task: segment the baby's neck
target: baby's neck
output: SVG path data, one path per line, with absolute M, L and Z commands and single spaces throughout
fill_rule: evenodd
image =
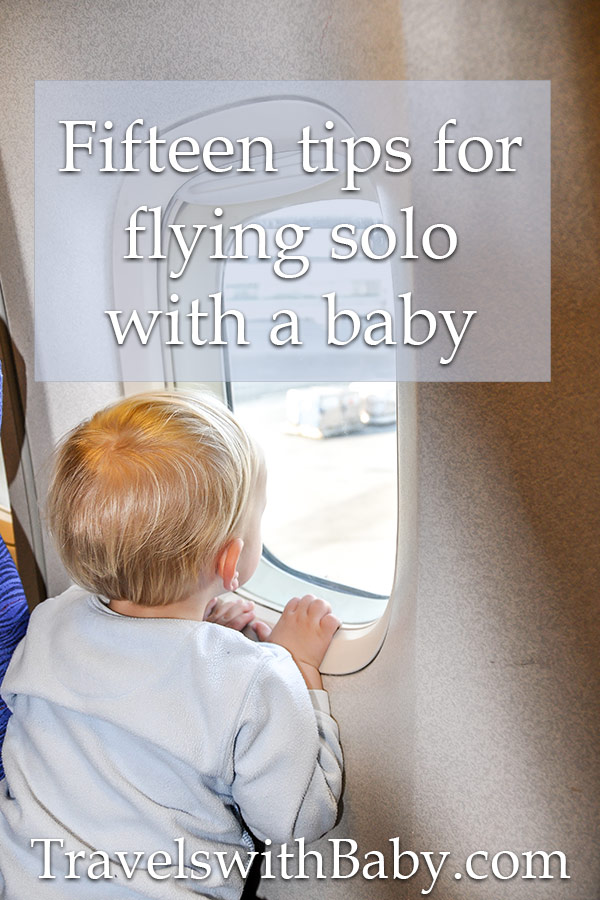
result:
M 124 616 L 146 618 L 177 618 L 200 621 L 204 619 L 205 611 L 208 604 L 218 591 L 218 585 L 211 584 L 205 588 L 200 588 L 179 602 L 151 606 L 138 604 L 125 600 L 112 600 L 108 603 L 110 609 Z

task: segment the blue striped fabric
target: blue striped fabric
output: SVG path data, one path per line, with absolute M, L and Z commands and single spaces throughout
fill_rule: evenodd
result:
M 14 563 L 4 541 L 0 537 L 0 684 L 2 680 L 16 646 L 25 634 L 29 616 L 28 609 L 20 579 Z M 0 750 L 3 742 L 10 713 L 1 697 L 0 700 Z M 4 769 L 0 758 L 0 781 L 4 776 Z
M 17 570 L 10 554 L 2 538 L 0 536 L 0 685 L 15 648 L 25 634 L 29 617 L 28 609 L 22 585 Z M 2 699 L 0 697 L 0 751 L 3 742 L 10 713 Z M 2 373 L 0 367 L 0 423 L 2 416 Z M 0 780 L 4 779 L 4 771 L 0 756 Z

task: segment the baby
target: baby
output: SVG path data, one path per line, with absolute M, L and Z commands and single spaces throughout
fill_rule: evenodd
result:
M 63 562 L 80 588 L 41 604 L 33 613 L 27 636 L 17 648 L 1 689 L 12 714 L 4 746 L 5 781 L 0 786 L 0 898 L 28 900 L 41 894 L 54 900 L 207 897 L 238 899 L 256 838 L 266 843 L 318 838 L 334 825 L 341 786 L 342 760 L 336 725 L 330 715 L 318 668 L 339 623 L 326 602 L 309 595 L 289 601 L 272 632 L 241 599 L 225 604 L 214 597 L 240 587 L 255 572 L 261 553 L 260 523 L 265 504 L 266 470 L 258 449 L 225 407 L 208 396 L 189 393 L 149 393 L 121 401 L 74 429 L 58 450 L 49 495 L 49 524 Z M 236 630 L 251 622 L 261 643 L 252 642 Z

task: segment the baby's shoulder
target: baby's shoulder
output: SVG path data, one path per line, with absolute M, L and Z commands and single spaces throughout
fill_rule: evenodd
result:
M 286 665 L 291 659 L 289 652 L 281 646 L 269 643 L 262 643 L 247 637 L 240 632 L 215 623 L 204 622 L 195 624 L 192 643 L 195 651 L 205 660 L 210 660 L 212 664 L 219 663 L 229 670 L 236 667 L 244 671 L 247 676 L 250 671 L 255 670 L 279 668 L 281 664 Z

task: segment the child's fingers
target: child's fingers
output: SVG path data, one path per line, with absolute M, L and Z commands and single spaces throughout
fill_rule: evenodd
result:
M 239 617 L 249 615 L 250 619 L 253 617 L 254 611 L 254 604 L 250 601 L 245 601 L 241 602 L 232 602 L 229 608 L 220 617 L 221 624 L 232 628 L 232 622 L 239 618 Z
M 254 616 L 254 612 L 252 609 L 251 611 L 243 613 L 227 621 L 226 627 L 240 631 L 242 630 L 251 623 Z
M 272 631 L 271 627 L 265 623 L 259 620 L 256 620 L 250 624 L 255 632 L 259 641 L 269 641 Z
M 314 597 L 313 595 L 305 595 L 307 596 L 302 600 L 305 601 L 305 610 L 310 619 L 314 622 L 319 622 L 323 617 L 331 612 L 331 605 L 321 598 Z
M 341 621 L 331 612 L 327 612 L 320 621 L 320 625 L 326 635 L 333 635 L 341 626 Z
M 213 608 L 211 613 L 204 616 L 208 621 L 228 627 L 238 628 L 236 620 L 240 617 L 247 617 L 246 625 L 251 620 L 254 614 L 254 605 L 252 601 L 236 598 L 235 600 L 227 601 L 221 601 Z
M 248 612 L 254 610 L 254 601 L 237 599 L 232 601 L 231 600 L 227 611 L 224 615 L 225 619 L 234 617 L 236 614 Z
M 291 612 L 295 612 L 298 608 L 301 602 L 300 598 L 294 597 L 285 605 L 284 611 Z
M 294 610 L 300 615 L 304 615 L 309 614 L 311 609 L 312 605 L 317 599 L 314 594 L 306 594 L 299 599 L 295 598 L 293 599 L 298 601 Z

